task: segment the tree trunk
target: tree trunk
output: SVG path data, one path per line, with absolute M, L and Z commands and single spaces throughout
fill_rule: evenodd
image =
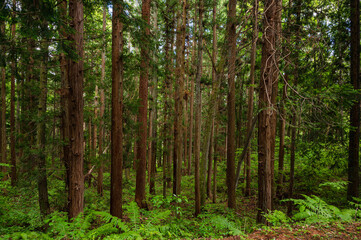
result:
M 16 62 L 16 57 L 15 53 L 12 57 L 11 66 L 11 86 L 10 107 L 10 139 L 11 169 L 11 185 L 14 186 L 16 185 L 17 177 L 16 156 L 15 143 L 16 145 L 15 134 L 15 86 Z M 16 27 L 15 23 L 14 22 L 11 26 L 11 35 L 12 45 L 13 51 L 15 47 Z M 16 6 L 16 0 L 11 1 L 13 5 L 13 9 L 14 11 Z M 16 17 L 15 10 L 14 12 L 12 16 L 14 18 Z
M 123 159 L 123 118 L 122 114 L 123 104 L 123 56 L 122 58 L 123 50 L 123 27 L 122 16 L 123 10 L 122 1 L 113 0 L 114 9 L 112 23 L 112 91 L 111 134 L 111 196 L 110 213 L 114 216 L 121 218 L 122 216 L 122 181 Z
M 41 52 L 42 56 L 40 68 L 40 81 L 39 85 L 40 91 L 38 107 L 37 139 L 38 163 L 38 185 L 39 201 L 40 211 L 43 218 L 50 213 L 50 209 L 48 195 L 47 179 L 46 166 L 46 152 L 45 148 L 46 142 L 46 117 L 47 95 L 47 76 L 48 54 L 48 44 L 45 40 L 45 42 L 41 44 Z M 42 27 L 47 30 L 48 26 L 46 23 Z
M 173 27 L 173 19 L 172 15 L 168 16 L 165 16 L 165 44 L 164 48 L 166 61 L 165 64 L 165 69 L 166 73 L 165 80 L 165 88 L 164 97 L 165 101 L 164 106 L 164 130 L 163 128 L 164 135 L 164 139 L 163 145 L 164 143 L 163 166 L 163 196 L 166 197 L 166 187 L 170 186 L 171 180 L 170 166 L 171 156 L 171 137 L 169 133 L 171 132 L 171 127 L 170 123 L 171 119 L 169 118 L 170 114 L 170 103 L 171 83 L 172 79 L 171 77 L 173 70 L 171 63 L 172 61 L 172 51 L 171 51 L 173 43 L 173 35 L 171 31 Z M 166 0 L 166 6 L 167 12 L 170 13 L 174 12 L 169 0 Z
M 96 148 L 97 144 L 97 126 L 96 122 L 98 121 L 99 115 L 98 107 L 99 103 L 99 93 L 98 86 L 95 86 L 95 91 L 94 106 L 94 116 L 92 124 L 92 135 L 91 150 L 91 154 L 90 163 L 93 164 L 96 162 L 97 156 Z M 91 183 L 92 175 L 89 175 L 89 186 L 91 186 Z M 89 171 L 92 167 L 94 166 L 90 166 Z
M 228 46 L 228 86 L 227 109 L 228 113 L 227 134 L 227 184 L 228 208 L 236 208 L 235 189 L 235 72 L 236 50 L 236 10 L 237 0 L 229 0 L 229 6 L 227 22 Z
M 73 31 L 69 36 L 69 38 L 72 50 L 77 54 L 77 59 L 70 59 L 68 69 L 69 93 L 69 115 L 70 119 L 69 138 L 70 142 L 69 165 L 69 218 L 71 219 L 77 216 L 81 212 L 83 211 L 84 203 L 84 177 L 83 173 L 84 151 L 84 147 L 83 143 L 84 139 L 83 134 L 83 32 L 84 28 L 83 3 L 81 0 L 69 0 L 69 9 L 70 25 Z
M 106 42 L 105 38 L 106 30 L 106 20 L 107 6 L 103 6 L 103 46 L 102 50 L 101 67 L 101 72 L 100 95 L 99 116 L 99 127 L 98 146 L 98 150 L 99 162 L 100 162 L 98 170 L 98 180 L 97 191 L 102 197 L 103 195 L 103 171 L 104 167 L 103 158 L 103 150 L 104 128 L 104 122 L 103 117 L 104 119 L 105 105 L 105 95 L 103 87 L 104 82 L 105 78 L 105 66 L 106 46 Z
M 179 195 L 181 192 L 181 173 L 183 158 L 183 140 L 183 111 L 184 89 L 184 50 L 185 38 L 186 16 L 186 0 L 180 0 L 179 2 L 180 6 L 177 18 L 177 24 L 176 47 L 176 63 L 175 76 L 176 80 L 175 89 L 175 107 L 174 130 L 174 160 L 173 158 L 175 172 L 174 187 L 173 194 Z
M 217 173 L 217 168 L 218 150 L 218 122 L 216 122 L 215 127 L 214 136 L 214 144 L 213 169 L 213 186 L 212 190 L 213 194 L 212 195 L 212 199 L 213 203 L 216 203 L 217 194 L 217 179 L 216 181 Z
M 259 95 L 259 109 L 262 109 L 258 116 L 258 192 L 258 209 L 257 222 L 263 222 L 264 224 L 268 224 L 263 215 L 272 209 L 272 155 L 275 138 L 275 133 L 274 129 L 276 123 L 273 119 L 275 100 L 273 91 L 277 89 L 275 86 L 278 82 L 274 82 L 275 77 L 274 75 L 277 70 L 275 51 L 274 47 L 276 43 L 276 32 L 272 29 L 276 29 L 276 24 L 281 20 L 276 17 L 281 16 L 276 12 L 277 4 L 275 1 L 267 0 L 265 2 L 265 9 L 267 9 L 264 14 L 264 28 L 262 54 L 260 86 Z
M 150 194 L 155 195 L 155 186 L 156 164 L 157 142 L 157 127 L 158 123 L 157 118 L 157 103 L 158 93 L 157 88 L 158 90 L 158 84 L 157 67 L 154 66 L 152 69 L 152 79 L 153 83 L 151 94 L 152 100 L 152 104 L 151 108 L 152 112 L 151 118 L 152 118 L 151 122 L 152 124 L 150 133 L 151 139 L 151 145 L 150 147 L 151 153 L 149 157 L 150 161 L 150 173 L 149 190 Z M 153 17 L 153 23 L 154 35 L 157 35 L 158 29 L 157 15 L 158 11 L 156 5 L 155 7 Z M 153 55 L 153 58 L 154 62 L 157 62 L 157 55 L 156 51 Z M 157 36 L 156 39 L 158 39 Z
M 146 25 L 142 31 L 141 59 L 140 66 L 139 96 L 140 100 L 140 105 L 138 114 L 139 132 L 139 138 L 137 142 L 137 162 L 138 160 L 136 175 L 136 187 L 135 200 L 140 208 L 147 208 L 145 196 L 146 174 L 146 168 L 147 134 L 147 113 L 148 91 L 149 67 L 149 43 L 150 31 L 149 27 L 150 21 L 150 0 L 142 0 L 142 18 Z
M 295 162 L 296 152 L 297 124 L 297 118 L 296 109 L 294 109 L 292 116 L 291 129 L 291 133 L 290 164 L 290 178 L 289 191 L 288 198 L 293 198 L 294 178 Z M 299 73 L 298 66 L 299 68 L 299 54 L 300 38 L 299 40 L 301 22 L 300 20 L 301 10 L 301 6 L 302 2 L 299 0 L 295 0 L 296 16 L 296 36 L 294 52 L 295 52 L 294 59 L 295 65 L 293 76 L 294 74 L 294 88 L 297 88 Z M 290 217 L 292 213 L 293 202 L 289 200 L 287 213 Z M 295 92 L 293 90 L 292 95 L 295 96 Z
M 192 158 L 193 154 L 193 145 L 195 144 L 193 141 L 194 116 L 194 94 L 195 82 L 197 67 L 197 62 L 196 49 L 197 43 L 196 36 L 197 28 L 197 24 L 194 24 L 194 32 L 192 42 L 193 42 L 192 51 L 192 62 L 193 66 L 191 67 L 192 71 L 191 82 L 190 106 L 190 110 L 189 129 L 189 140 L 188 161 L 188 175 L 191 175 Z M 193 22 L 196 23 L 197 17 L 196 19 L 197 13 L 197 8 L 195 5 L 195 10 L 194 15 Z
M 6 136 L 6 74 L 5 61 L 1 63 L 1 82 L 2 80 L 1 89 L 1 163 L 7 164 L 7 150 L 6 145 L 7 147 Z M 5 35 L 5 24 L 3 21 L 0 26 L 2 35 Z M 3 172 L 6 172 L 6 167 L 1 167 L 3 168 Z M 3 51 L 2 55 L 5 57 L 3 54 L 5 53 Z
M 201 135 L 201 113 L 202 109 L 201 96 L 201 83 L 203 60 L 203 45 L 202 41 L 203 37 L 203 24 L 202 26 L 203 18 L 203 0 L 199 0 L 198 13 L 198 55 L 197 66 L 196 79 L 196 83 L 195 116 L 195 139 L 194 146 L 195 168 L 195 215 L 197 216 L 200 212 L 201 203 L 200 180 L 200 168 L 199 164 L 200 160 Z
M 275 56 L 274 60 L 275 64 L 272 83 L 273 83 L 272 90 L 271 101 L 274 106 L 276 106 L 278 92 L 278 88 L 279 70 L 278 63 L 280 58 L 281 40 L 282 29 L 281 24 L 282 2 L 282 0 L 276 0 L 275 13 L 274 29 L 275 29 L 274 35 L 275 39 L 274 47 Z M 275 140 L 271 142 L 271 181 L 272 207 L 272 211 L 274 208 L 275 190 L 274 173 L 275 151 Z M 276 107 L 271 108 L 273 111 L 271 115 L 272 128 L 271 131 L 272 138 L 276 139 L 277 121 L 277 112 Z
M 280 116 L 279 121 L 280 119 L 279 130 L 279 136 L 280 140 L 279 145 L 279 155 L 278 176 L 278 180 L 276 192 L 276 196 L 280 199 L 282 198 L 283 193 L 282 188 L 283 190 L 284 170 L 284 165 L 285 145 L 285 136 L 286 116 L 286 112 L 284 104 L 286 100 L 287 96 L 287 85 L 285 84 L 283 88 L 282 100 L 280 106 Z
M 348 163 L 348 181 L 349 181 L 347 193 L 347 198 L 350 202 L 353 197 L 359 197 L 359 149 L 360 127 L 360 98 L 358 97 L 352 107 L 350 111 L 350 125 L 349 140 Z M 351 58 L 351 69 L 350 67 L 351 83 L 356 91 L 360 89 L 360 55 L 359 51 L 360 47 L 360 12 L 359 8 L 360 3 L 356 0 L 351 0 L 350 14 L 351 26 L 351 46 L 350 50 Z
M 248 89 L 248 100 L 247 123 L 247 127 L 246 133 L 250 132 L 252 121 L 253 116 L 254 94 L 255 70 L 256 60 L 257 47 L 258 33 L 258 0 L 254 0 L 253 15 L 254 13 L 253 28 L 252 43 L 251 50 L 251 54 L 250 85 Z M 245 196 L 251 196 L 251 180 L 252 182 L 251 175 L 251 147 L 249 147 L 247 151 L 246 159 L 245 163 L 246 171 L 246 179 Z
M 214 143 L 213 145 L 214 135 L 214 120 L 213 118 L 212 125 L 210 139 L 209 151 L 208 158 L 207 176 L 207 198 L 212 198 L 212 186 L 211 181 L 212 183 L 212 165 L 214 156 L 213 155 L 213 151 Z
M 69 112 L 69 91 L 68 68 L 68 60 L 65 53 L 62 52 L 59 59 L 60 63 L 61 85 L 60 99 L 61 107 L 61 133 L 60 131 L 62 142 L 63 140 L 62 146 L 61 159 L 64 165 L 66 173 L 65 176 L 65 190 L 69 192 L 69 179 L 70 175 L 69 170 L 70 145 L 69 140 L 69 130 L 70 126 L 69 119 L 70 121 Z M 67 19 L 67 1 L 63 0 L 60 5 L 60 12 L 62 21 L 64 25 L 61 25 L 59 29 L 59 35 L 61 39 L 60 44 L 63 51 L 66 49 L 65 43 L 67 36 L 65 26 Z

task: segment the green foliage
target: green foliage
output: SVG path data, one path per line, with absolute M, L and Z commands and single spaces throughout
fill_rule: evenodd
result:
M 355 215 L 356 210 L 352 209 L 348 209 L 342 210 L 332 205 L 328 204 L 320 198 L 314 195 L 309 196 L 305 195 L 301 195 L 306 199 L 289 199 L 286 201 L 291 201 L 298 206 L 298 212 L 292 217 L 296 221 L 303 221 L 306 223 L 328 222 L 335 221 L 351 221 Z
M 338 181 L 334 182 L 325 182 L 319 185 L 319 187 L 328 187 L 334 190 L 338 190 L 336 191 L 342 190 L 346 188 L 348 183 L 347 181 Z
M 27 232 L 42 228 L 43 224 L 41 220 L 39 211 L 38 207 L 37 196 L 33 194 L 34 190 L 26 188 L 12 188 L 10 185 L 10 179 L 5 181 L 0 181 L 0 188 L 4 193 L 0 194 L 0 235 L 13 233 L 20 232 Z
M 168 209 L 170 209 L 176 214 L 180 216 L 182 215 L 182 209 L 180 206 L 181 203 L 188 203 L 188 200 L 186 196 L 176 195 L 167 196 L 165 199 L 162 195 L 155 195 L 151 200 L 151 201 L 154 206 L 155 207 L 159 208 L 160 207 Z
M 290 223 L 291 221 L 291 219 L 283 212 L 278 210 L 274 210 L 274 211 L 264 214 L 265 217 L 268 223 L 269 222 L 273 226 L 278 227 L 286 225 Z

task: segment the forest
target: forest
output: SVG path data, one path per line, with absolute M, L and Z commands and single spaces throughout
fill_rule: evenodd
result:
M 359 151 L 360 139 L 360 0 L 244 0 L 0 0 L 0 67 L 1 89 L 0 112 L 0 239 L 361 239 L 361 211 Z

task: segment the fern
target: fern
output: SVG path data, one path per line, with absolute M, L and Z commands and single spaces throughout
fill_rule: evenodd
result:
M 118 228 L 125 232 L 128 231 L 129 231 L 129 227 L 127 226 L 125 222 L 124 222 L 120 219 L 117 217 L 113 216 L 110 214 L 106 212 L 95 211 L 94 210 L 93 215 L 101 217 L 101 219 L 105 222 L 111 224 L 108 226 L 112 226 L 114 228 Z
M 137 224 L 139 224 L 140 220 L 140 212 L 138 207 L 136 203 L 137 202 L 132 202 L 126 205 L 125 206 L 126 211 L 129 215 L 131 220 L 131 222 L 134 226 L 135 229 L 137 229 Z
M 119 231 L 119 229 L 115 227 L 114 226 L 112 223 L 106 223 L 108 224 L 104 224 L 97 228 L 92 230 L 87 233 L 87 238 L 90 239 L 95 239 L 109 235 L 114 233 L 118 233 Z
M 317 196 L 311 195 L 312 196 L 303 195 L 304 199 L 288 199 L 285 201 L 293 201 L 298 207 L 299 212 L 294 215 L 293 219 L 297 221 L 305 221 L 306 223 L 327 222 L 339 220 L 344 221 L 351 221 L 352 217 L 355 213 L 355 210 L 349 209 L 341 210 L 335 206 L 328 204 Z
M 286 214 L 281 211 L 277 210 L 272 211 L 264 215 L 267 221 L 274 226 L 278 227 L 289 223 L 291 222 L 291 220 Z
M 339 190 L 345 189 L 347 186 L 348 182 L 346 181 L 338 181 L 334 182 L 327 182 L 320 184 L 319 183 L 319 187 L 328 187 L 332 189 Z

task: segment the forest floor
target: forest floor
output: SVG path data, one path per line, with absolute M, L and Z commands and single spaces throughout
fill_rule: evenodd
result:
M 318 239 L 339 239 L 346 240 L 357 239 L 361 239 L 361 222 L 346 223 L 342 223 L 336 222 L 334 223 L 325 224 L 309 225 L 297 225 L 284 227 L 272 228 L 267 229 L 257 230 L 252 233 L 248 235 L 246 239 L 264 240 L 268 240 L 274 239 L 279 240 Z

